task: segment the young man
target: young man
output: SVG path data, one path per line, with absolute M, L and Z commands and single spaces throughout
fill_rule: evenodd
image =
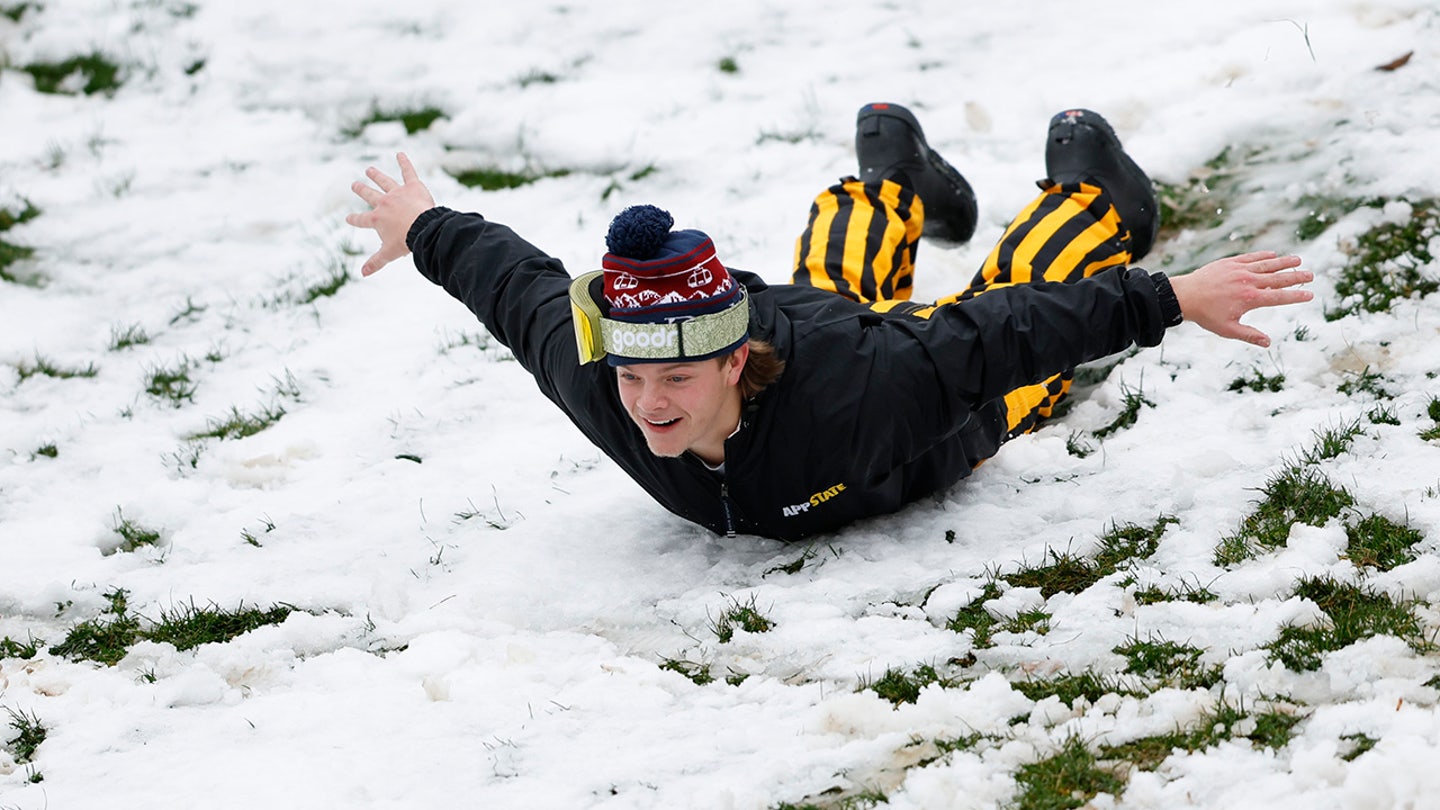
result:
M 969 287 L 932 305 L 910 302 L 913 263 L 921 236 L 964 242 L 975 229 L 976 204 L 968 183 L 928 145 L 914 115 L 896 104 L 869 104 L 859 111 L 856 138 L 860 172 L 819 194 L 797 247 L 792 284 L 776 286 L 720 263 L 710 239 L 698 230 L 673 230 L 670 215 L 649 205 L 627 208 L 611 224 L 601 270 L 572 280 L 560 263 L 497 223 L 437 206 L 403 153 L 399 183 L 373 167 L 352 188 L 373 210 L 348 216 L 350 225 L 377 230 L 382 245 L 361 269 L 366 276 L 412 251 L 419 272 L 466 304 L 586 436 L 671 512 L 718 532 L 796 539 L 882 513 L 953 485 L 1015 435 L 1031 430 L 1065 392 L 1074 367 L 1136 345 L 1152 346 L 1184 318 L 1222 336 L 1269 346 L 1269 337 L 1239 321 L 1249 310 L 1311 300 L 1310 292 L 1291 288 L 1313 279 L 1296 258 L 1257 252 L 1223 259 L 1174 280 L 1131 267 L 1152 245 L 1159 219 L 1151 181 L 1123 150 L 1108 122 L 1090 110 L 1065 110 L 1049 123 L 1043 193 L 1014 220 Z

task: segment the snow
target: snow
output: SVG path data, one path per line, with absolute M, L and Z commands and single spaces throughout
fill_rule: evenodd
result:
M 0 658 L 0 707 L 38 717 L 50 732 L 29 764 L 0 749 L 0 807 L 771 807 L 874 787 L 898 808 L 999 807 L 1016 798 L 1015 772 L 1075 736 L 1111 745 L 1190 724 L 1220 697 L 1220 687 L 1087 702 L 1030 701 L 1009 684 L 1060 672 L 1121 672 L 1116 646 L 1150 635 L 1197 646 L 1224 671 L 1225 699 L 1299 706 L 1303 719 L 1278 752 L 1241 739 L 1171 758 L 1096 807 L 1433 807 L 1440 755 L 1439 658 L 1381 636 L 1329 654 L 1318 672 L 1291 673 L 1264 653 L 1283 625 L 1315 619 L 1315 605 L 1290 595 L 1300 577 L 1329 576 L 1416 601 L 1431 636 L 1440 625 L 1440 449 L 1418 437 L 1433 397 L 1440 296 L 1399 302 L 1391 312 L 1325 320 L 1346 244 L 1375 224 L 1405 216 L 1405 202 L 1347 213 L 1310 243 L 1293 237 L 1306 196 L 1423 198 L 1440 186 L 1440 9 L 1418 0 L 1219 0 L 1205 4 L 776 2 L 507 4 L 488 2 L 58 0 L 0 24 L 0 63 L 15 66 L 100 51 L 127 68 L 114 97 L 36 94 L 27 73 L 0 71 L 0 208 L 31 201 L 43 214 L 0 235 L 33 248 L 43 288 L 0 282 L 0 637 L 45 640 L 34 659 Z M 877 99 L 907 104 L 980 195 L 980 228 L 968 246 L 920 248 L 916 297 L 934 298 L 964 285 L 1041 175 L 1044 122 L 1066 106 L 1100 110 L 1155 179 L 1179 184 L 1229 145 L 1241 159 L 1239 198 L 1220 232 L 1187 232 L 1159 245 L 1146 266 L 1179 273 L 1222 251 L 1297 250 L 1316 273 L 1316 303 L 1251 316 L 1276 342 L 1265 352 L 1185 326 L 1123 362 L 1059 421 L 1013 443 L 952 492 L 803 545 L 713 536 L 664 512 L 575 431 L 462 307 L 401 262 L 362 282 L 357 269 L 376 241 L 342 223 L 360 205 L 348 184 L 406 150 L 441 203 L 502 220 L 580 273 L 597 266 L 607 222 L 626 204 L 653 203 L 714 237 L 722 261 L 783 283 L 813 194 L 853 168 L 853 113 Z M 1388 572 L 1362 571 L 1346 558 L 1344 526 L 1296 527 L 1286 547 L 1228 569 L 1213 564 L 1214 544 L 1236 530 L 1268 478 L 1328 429 L 1359 419 L 1365 432 L 1323 471 L 1358 503 L 1424 534 L 1418 560 Z M 1179 518 L 1135 575 L 1141 585 L 1206 587 L 1218 600 L 1140 605 L 1117 575 L 1078 595 L 1009 587 L 995 612 L 1045 608 L 1050 632 L 1001 634 L 988 650 L 944 626 L 993 576 L 1058 552 L 1090 553 L 1112 523 L 1151 525 L 1163 513 Z M 98 616 L 115 588 L 149 621 L 181 605 L 298 607 L 283 623 L 189 650 L 143 641 L 113 668 L 46 653 L 78 622 Z M 891 670 L 946 664 L 974 652 L 973 680 L 896 707 L 860 687 Z M 569 174 L 503 192 L 464 188 L 444 172 L 479 166 Z M 1365 421 L 1374 399 L 1336 389 L 1365 368 L 1383 374 L 1399 426 Z M 1081 459 L 1066 442 L 1108 424 L 1137 389 L 1155 405 Z M 286 412 L 273 426 L 245 439 L 187 440 L 232 413 Z M 711 626 L 726 607 L 752 602 L 776 627 L 720 643 Z M 413 136 L 393 122 L 346 134 L 370 113 L 429 106 L 447 115 Z M 189 369 L 194 397 L 174 403 L 144 393 L 156 369 Z M 997 742 L 930 761 L 916 744 L 976 733 Z M 117 552 L 121 518 L 161 531 L 159 545 Z M 1280 392 L 1228 392 L 1229 381 L 1256 370 L 1286 375 Z M 39 359 L 99 373 L 72 380 L 20 374 Z M 703 686 L 660 666 L 671 659 L 707 664 L 717 680 Z M 300 302 L 339 267 L 349 280 L 334 296 Z M 139 325 L 151 341 L 112 351 L 115 332 Z M 1357 733 L 1378 742 L 1349 760 L 1342 742 Z M 1373 69 L 1413 50 L 1404 68 Z

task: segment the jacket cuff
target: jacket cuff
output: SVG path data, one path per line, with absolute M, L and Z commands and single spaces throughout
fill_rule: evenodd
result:
M 414 253 L 418 238 L 428 225 L 440 216 L 450 210 L 440 206 L 436 206 L 422 213 L 412 224 L 406 235 L 406 247 Z
M 1150 277 L 1155 285 L 1163 324 L 1168 328 L 1176 326 L 1183 322 L 1184 318 L 1176 295 L 1167 275 L 1162 272 L 1150 273 Z

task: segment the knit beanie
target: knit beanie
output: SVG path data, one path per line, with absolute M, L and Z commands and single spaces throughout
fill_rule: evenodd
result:
M 669 213 L 651 204 L 626 207 L 611 223 L 606 237 L 607 251 L 602 260 L 603 281 L 602 294 L 609 307 L 603 318 L 616 323 L 606 333 L 605 346 L 611 366 L 642 362 L 691 361 L 721 356 L 741 346 L 748 338 L 748 305 L 742 288 L 718 259 L 712 239 L 699 230 L 671 230 L 674 222 Z M 666 324 L 668 329 L 645 329 L 623 325 Z

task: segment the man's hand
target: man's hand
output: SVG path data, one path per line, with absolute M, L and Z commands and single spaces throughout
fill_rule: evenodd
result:
M 362 275 L 367 276 L 377 272 L 390 262 L 406 255 L 409 251 L 406 240 L 410 228 L 419 215 L 436 206 L 428 189 L 420 180 L 408 157 L 400 152 L 397 157 L 401 172 L 401 181 L 397 182 L 374 166 L 366 169 L 366 174 L 379 190 L 361 181 L 352 184 L 352 190 L 372 207 L 371 211 L 346 215 L 346 223 L 359 228 L 374 228 L 381 240 L 381 247 L 362 265 Z
M 1305 302 L 1314 299 L 1311 291 L 1288 288 L 1313 281 L 1313 272 L 1306 270 L 1292 270 L 1302 264 L 1298 256 L 1277 256 L 1275 252 L 1264 251 L 1223 258 L 1203 266 L 1190 274 L 1173 278 L 1171 282 L 1184 318 L 1220 336 L 1245 341 L 1264 348 L 1270 345 L 1270 338 L 1259 330 L 1239 322 L 1252 309 Z

